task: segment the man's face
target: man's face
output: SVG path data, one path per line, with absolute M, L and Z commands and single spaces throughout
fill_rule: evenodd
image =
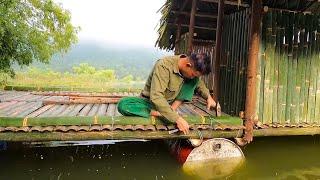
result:
M 196 77 L 200 77 L 202 75 L 201 72 L 197 71 L 194 67 L 193 63 L 189 61 L 189 63 L 187 63 L 185 67 L 183 67 L 180 71 L 183 76 L 188 79 L 192 79 Z

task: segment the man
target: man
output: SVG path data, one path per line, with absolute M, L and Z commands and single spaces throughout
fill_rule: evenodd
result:
M 206 54 L 191 54 L 190 56 L 182 55 L 165 57 L 157 61 L 150 74 L 143 90 L 141 94 L 142 98 L 137 98 L 129 97 L 121 99 L 118 104 L 118 111 L 124 115 L 135 115 L 144 117 L 155 116 L 162 116 L 169 121 L 177 124 L 178 129 L 185 134 L 189 134 L 189 123 L 176 113 L 177 108 L 185 101 L 191 101 L 195 91 L 199 92 L 201 96 L 207 100 L 207 110 L 217 105 L 210 95 L 209 91 L 205 86 L 202 80 L 198 79 L 202 75 L 210 74 L 211 70 L 210 59 Z

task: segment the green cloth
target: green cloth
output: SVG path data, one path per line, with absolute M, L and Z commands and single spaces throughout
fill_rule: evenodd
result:
M 139 116 L 148 118 L 150 116 L 150 112 L 153 106 L 152 105 L 150 101 L 146 99 L 137 97 L 123 97 L 125 98 L 121 98 L 117 106 L 119 113 L 120 113 L 125 116 Z
M 188 102 L 192 101 L 192 98 L 194 94 L 194 92 L 197 87 L 199 82 L 199 78 L 195 78 L 193 79 L 189 79 L 184 82 L 182 87 L 176 99 L 178 100 L 185 101 L 190 101 Z
M 151 109 L 155 109 L 150 100 L 144 98 L 134 97 L 123 97 L 125 98 L 121 98 L 117 106 L 119 113 L 120 113 L 125 116 L 139 116 L 147 118 L 151 115 L 150 114 Z M 176 99 L 176 100 L 185 101 L 191 101 L 195 90 L 199 81 L 199 78 L 193 78 L 195 79 L 186 80 L 183 85 Z

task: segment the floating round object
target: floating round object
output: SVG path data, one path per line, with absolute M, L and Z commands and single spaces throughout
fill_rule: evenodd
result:
M 201 145 L 203 141 L 203 139 L 188 139 L 189 143 L 194 147 L 197 147 Z
M 198 177 L 200 179 L 204 179 L 221 178 L 229 176 L 239 169 L 244 162 L 244 155 L 239 146 L 227 139 L 221 138 L 217 138 L 211 139 L 202 142 L 201 146 L 194 148 L 190 153 L 183 165 L 183 171 L 189 175 Z

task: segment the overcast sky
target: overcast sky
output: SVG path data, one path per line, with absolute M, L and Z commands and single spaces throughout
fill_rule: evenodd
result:
M 161 14 L 156 11 L 164 4 L 165 0 L 90 0 L 53 0 L 56 2 L 61 3 L 63 7 L 71 12 L 73 24 L 82 28 L 79 34 L 79 40 L 89 40 L 102 41 L 109 44 L 111 43 L 132 45 L 150 47 L 154 46 L 157 36 L 157 25 L 161 16 Z

